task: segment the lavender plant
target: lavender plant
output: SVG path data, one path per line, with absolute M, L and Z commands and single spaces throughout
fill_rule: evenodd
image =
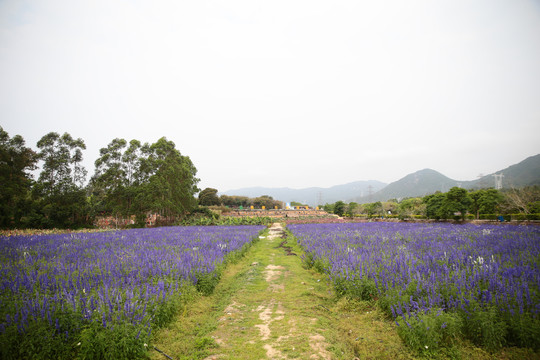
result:
M 328 273 L 338 294 L 376 301 L 387 315 L 396 321 L 401 328 L 400 333 L 409 344 L 416 344 L 430 332 L 432 341 L 428 348 L 413 346 L 419 349 L 431 349 L 452 343 L 452 339 L 463 336 L 488 349 L 494 350 L 505 344 L 540 349 L 540 228 L 531 226 L 457 225 L 442 223 L 434 224 L 386 223 L 319 224 L 289 225 L 290 229 L 305 249 L 307 266 L 318 266 Z M 448 322 L 440 324 L 436 317 L 451 313 L 453 331 L 449 333 Z M 427 327 L 429 322 L 438 326 Z
M 246 248 L 263 226 L 216 226 L 212 227 L 172 227 L 149 229 L 139 229 L 111 232 L 26 236 L 0 238 L 0 358 L 72 358 L 78 354 L 85 358 L 120 358 L 144 356 L 152 329 L 167 323 L 176 310 L 184 291 L 195 285 L 201 292 L 210 293 L 217 282 L 223 262 Z

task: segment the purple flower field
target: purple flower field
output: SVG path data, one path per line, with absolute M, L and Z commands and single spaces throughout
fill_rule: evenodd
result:
M 252 241 L 264 226 L 215 226 L 211 227 L 169 227 L 108 232 L 5 237 L 0 239 L 0 337 L 7 333 L 23 335 L 40 324 L 47 328 L 52 337 L 60 337 L 67 341 L 77 341 L 77 334 L 86 326 L 98 324 L 104 328 L 112 328 L 119 323 L 132 325 L 138 330 L 136 337 L 142 336 L 147 338 L 154 323 L 163 311 L 160 307 L 178 296 L 184 282 L 198 284 L 212 276 L 228 254 L 240 249 Z
M 522 346 L 538 347 L 538 342 L 530 344 L 540 333 L 540 228 L 532 226 L 456 225 L 443 223 L 437 224 L 379 223 L 320 224 L 288 225 L 306 251 L 308 264 L 328 273 L 338 293 L 367 300 L 377 300 L 388 316 L 399 321 L 398 325 L 412 326 L 411 321 L 423 314 L 457 313 L 463 321 L 463 332 L 478 343 L 487 343 L 491 335 L 482 333 L 489 324 L 500 326 L 502 335 L 497 335 L 500 344 L 516 344 Z M 484 319 L 475 320 L 478 314 L 487 314 Z M 447 324 L 441 324 L 443 330 Z

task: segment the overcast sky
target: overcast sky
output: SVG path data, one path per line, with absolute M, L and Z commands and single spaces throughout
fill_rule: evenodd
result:
M 409 173 L 429 167 L 457 180 L 474 180 L 480 173 L 489 174 L 540 152 L 540 2 L 515 0 L 415 1 L 297 1 L 293 0 L 101 1 L 40 1 L 0 0 L 0 125 L 12 136 L 19 133 L 34 150 L 40 137 L 52 131 L 83 138 L 86 144 L 85 163 L 90 176 L 100 149 L 117 137 L 152 142 L 165 135 L 183 154 L 190 157 L 198 170 L 199 188 L 214 187 L 221 191 L 250 186 L 294 187 L 329 186 L 360 180 L 395 181 Z

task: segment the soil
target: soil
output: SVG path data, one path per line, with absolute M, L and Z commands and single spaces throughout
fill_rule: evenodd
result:
M 208 356 L 205 360 L 235 358 L 228 352 L 235 349 L 234 343 L 237 341 L 238 323 L 253 323 L 254 332 L 244 327 L 239 327 L 249 334 L 243 339 L 253 345 L 257 344 L 261 345 L 267 359 L 286 359 L 295 358 L 318 359 L 332 359 L 327 349 L 328 343 L 323 335 L 324 329 L 318 329 L 317 319 L 306 319 L 295 312 L 294 300 L 285 295 L 287 280 L 296 277 L 295 270 L 282 261 L 286 256 L 296 255 L 287 243 L 286 235 L 280 223 L 274 223 L 270 229 L 268 236 L 262 239 L 270 250 L 265 261 L 253 262 L 254 266 L 259 266 L 263 263 L 268 263 L 263 267 L 260 276 L 264 279 L 263 292 L 254 287 L 252 291 L 257 291 L 260 299 L 257 307 L 251 308 L 255 305 L 240 304 L 238 299 L 246 296 L 234 296 L 231 304 L 226 307 L 224 317 L 228 319 L 222 322 L 212 336 L 220 346 L 216 354 Z M 242 358 L 260 358 L 254 353 L 252 357 L 248 354 L 239 354 Z M 300 329 L 297 325 L 299 321 L 311 325 Z M 243 291 L 247 292 L 248 298 L 253 296 L 246 287 Z

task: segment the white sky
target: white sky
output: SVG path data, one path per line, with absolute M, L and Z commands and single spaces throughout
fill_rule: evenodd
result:
M 516 0 L 414 1 L 297 1 L 293 0 L 149 1 L 38 1 L 0 0 L 0 124 L 12 136 L 19 133 L 33 149 L 40 138 L 50 131 L 67 132 L 86 141 L 85 164 L 90 176 L 100 149 L 117 137 L 153 142 L 163 135 L 174 142 L 182 154 L 190 156 L 198 170 L 199 188 L 214 187 L 221 191 L 250 186 L 294 187 L 328 186 L 369 179 L 391 182 L 422 168 L 431 168 L 457 180 L 474 180 L 479 173 L 489 174 L 540 152 L 540 2 Z

